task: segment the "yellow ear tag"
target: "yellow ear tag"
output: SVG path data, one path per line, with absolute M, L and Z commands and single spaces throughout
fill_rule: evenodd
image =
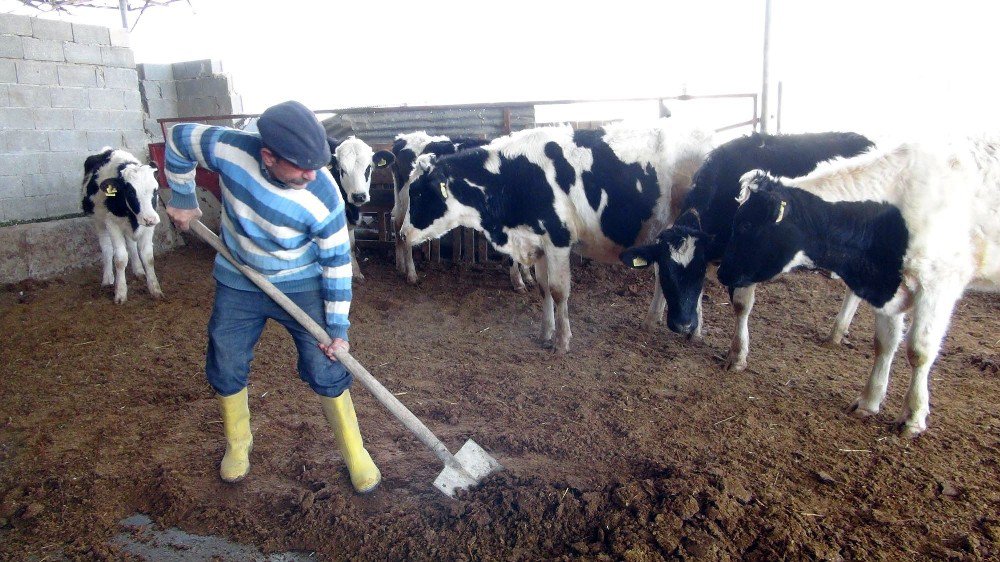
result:
M 114 183 L 110 179 L 103 184 L 104 189 L 106 197 L 114 197 L 117 193 L 117 189 Z
M 381 159 L 374 165 L 379 168 L 383 167 L 387 164 L 386 163 L 385 159 Z
M 649 265 L 647 261 L 644 259 L 640 257 L 636 256 L 635 258 L 634 256 L 632 263 L 633 267 L 645 267 Z
M 781 201 L 779 212 L 779 214 L 776 220 L 775 221 L 776 224 L 781 222 L 783 219 L 783 217 L 787 203 L 786 201 Z
M 447 185 L 445 182 L 441 182 L 440 185 L 441 194 L 444 199 L 446 199 L 449 197 Z

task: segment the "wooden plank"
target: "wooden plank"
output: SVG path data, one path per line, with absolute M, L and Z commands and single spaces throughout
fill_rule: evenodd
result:
M 441 243 L 440 239 L 436 239 L 430 242 L 430 249 L 429 253 L 430 257 L 430 261 L 440 263 L 442 257 L 441 254 Z
M 463 227 L 463 237 L 462 262 L 471 263 L 475 261 L 475 230 Z
M 458 263 L 461 258 L 462 243 L 461 242 L 464 228 L 460 227 L 455 229 L 451 233 L 451 261 L 454 263 Z
M 476 232 L 477 240 L 477 257 L 476 261 L 480 263 L 487 263 L 489 260 L 489 244 L 486 238 L 482 233 Z

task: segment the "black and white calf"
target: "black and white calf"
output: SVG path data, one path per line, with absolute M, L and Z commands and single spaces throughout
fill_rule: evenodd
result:
M 913 371 L 899 422 L 904 436 L 913 437 L 925 430 L 929 410 L 928 373 L 940 349 L 954 306 L 966 288 L 1000 291 L 1000 155 L 1000 138 L 973 138 L 947 143 L 905 144 L 888 151 L 867 153 L 857 157 L 824 164 L 805 177 L 777 179 L 759 170 L 744 175 L 740 206 L 734 221 L 734 234 L 717 273 L 721 282 L 732 289 L 766 281 L 799 265 L 811 265 L 836 272 L 854 292 L 875 308 L 875 362 L 867 385 L 848 410 L 861 418 L 878 413 L 886 392 L 892 358 L 902 338 L 904 313 L 912 311 L 912 322 L 907 337 L 907 356 Z
M 708 263 L 719 263 L 730 239 L 733 218 L 738 206 L 736 199 L 740 192 L 740 177 L 748 171 L 762 169 L 779 176 L 796 177 L 810 172 L 821 162 L 837 157 L 848 157 L 860 154 L 874 145 L 869 139 L 854 133 L 829 132 L 812 134 L 772 135 L 756 133 L 727 142 L 712 151 L 694 177 L 692 189 L 686 198 L 680 215 L 673 225 L 662 232 L 653 244 L 631 248 L 621 255 L 622 262 L 631 267 L 644 267 L 657 263 L 662 291 L 667 301 L 667 324 L 670 330 L 684 335 L 700 337 L 703 324 L 701 304 Z M 737 290 L 732 297 L 736 326 L 725 366 L 728 370 L 741 370 L 746 367 L 749 344 L 748 320 L 754 299 L 754 285 Z M 860 301 L 849 289 L 828 341 L 839 343 L 846 332 Z
M 409 203 L 408 194 L 408 182 L 418 156 L 425 154 L 433 154 L 437 156 L 446 156 L 465 149 L 478 147 L 489 143 L 489 140 L 460 138 L 453 140 L 446 136 L 432 136 L 423 131 L 397 135 L 392 150 L 395 157 L 392 169 L 394 184 L 394 204 L 392 212 L 393 225 L 396 236 L 396 260 L 397 270 L 406 276 L 409 283 L 414 284 L 418 281 L 411 249 L 399 235 Z M 530 269 L 514 262 L 510 269 L 511 284 L 517 292 L 526 291 L 526 284 L 533 284 Z
M 133 273 L 139 277 L 145 276 L 150 294 L 157 299 L 163 295 L 154 270 L 153 241 L 154 228 L 161 221 L 157 212 L 158 185 L 155 175 L 156 168 L 142 164 L 131 154 L 123 150 L 114 150 L 110 147 L 85 159 L 82 186 L 85 193 L 81 203 L 84 214 L 92 214 L 103 258 L 103 272 L 102 285 L 115 285 L 115 302 L 121 304 L 127 300 L 126 267 L 131 258 Z
M 339 186 L 345 207 L 351 251 L 352 276 L 362 282 L 364 277 L 360 270 L 356 257 L 355 242 L 355 230 L 360 220 L 360 207 L 370 200 L 371 175 L 373 167 L 382 168 L 392 164 L 394 157 L 391 152 L 384 150 L 376 152 L 365 142 L 352 136 L 342 141 L 331 137 L 327 138 L 331 153 L 331 160 L 328 167 L 333 177 Z
M 544 296 L 542 339 L 552 341 L 557 352 L 567 352 L 571 337 L 567 305 L 570 288 L 570 249 L 596 260 L 612 264 L 625 247 L 650 241 L 674 219 L 694 173 L 711 147 L 711 134 L 661 120 L 639 125 L 615 124 L 594 131 L 574 130 L 567 126 L 529 129 L 496 139 L 488 145 L 440 158 L 429 155 L 419 157 L 409 185 L 409 207 L 401 233 L 409 244 L 418 244 L 460 225 L 481 230 L 496 249 L 513 257 L 516 262 L 533 265 Z M 662 315 L 664 302 L 657 283 L 648 315 Z

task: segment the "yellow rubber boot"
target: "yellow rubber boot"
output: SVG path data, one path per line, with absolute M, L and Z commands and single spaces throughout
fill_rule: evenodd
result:
M 225 453 L 220 466 L 220 477 L 227 482 L 237 482 L 243 479 L 249 472 L 249 455 L 253 445 L 253 438 L 250 428 L 250 416 L 248 406 L 248 393 L 246 387 L 237 393 L 229 396 L 218 396 L 227 445 Z
M 338 398 L 321 397 L 323 409 L 325 415 L 334 432 L 337 443 L 350 473 L 352 484 L 356 491 L 360 493 L 367 493 L 373 491 L 381 481 L 381 473 L 364 447 L 354 407 L 349 391 L 345 390 Z

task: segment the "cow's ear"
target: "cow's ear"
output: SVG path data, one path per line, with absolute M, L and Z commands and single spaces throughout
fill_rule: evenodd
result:
M 391 151 L 383 150 L 379 150 L 373 155 L 372 162 L 375 168 L 384 168 L 390 165 L 394 162 L 395 158 Z
M 627 249 L 620 254 L 619 258 L 626 266 L 637 269 L 642 269 L 648 267 L 656 262 L 657 255 L 659 248 L 659 244 L 651 244 L 653 245 L 638 246 Z
M 120 192 L 123 192 L 127 185 L 125 181 L 121 178 L 116 176 L 105 180 L 99 186 L 100 190 L 108 197 L 114 197 L 118 196 Z
M 740 179 L 740 191 L 736 199 L 739 205 L 743 205 L 749 198 L 751 194 L 759 191 L 762 183 L 771 178 L 768 173 L 760 169 L 756 169 L 744 174 Z
M 154 173 L 158 172 L 158 167 L 155 161 L 151 161 L 147 164 L 152 170 Z

